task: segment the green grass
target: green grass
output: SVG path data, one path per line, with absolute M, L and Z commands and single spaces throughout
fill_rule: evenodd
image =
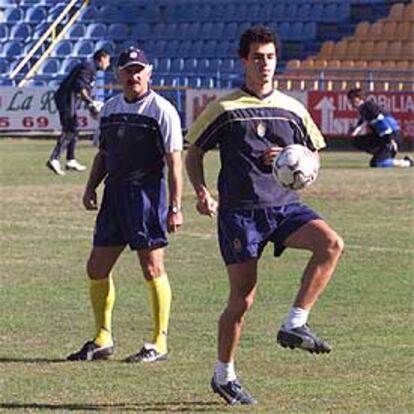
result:
M 413 169 L 367 169 L 368 157 L 361 153 L 323 153 L 320 178 L 303 196 L 304 200 L 319 211 L 345 240 L 346 250 L 333 280 L 312 313 L 311 322 L 317 332 L 333 344 L 335 350 L 329 355 L 315 356 L 298 351 L 285 350 L 275 345 L 275 333 L 295 294 L 308 253 L 288 250 L 279 260 L 273 259 L 269 247 L 260 264 L 260 284 L 256 303 L 248 317 L 237 357 L 237 367 L 243 382 L 259 401 L 259 406 L 230 408 L 209 391 L 209 383 L 215 359 L 217 319 L 227 299 L 227 279 L 218 251 L 214 221 L 194 214 L 192 193 L 186 180 L 184 200 L 185 224 L 180 234 L 171 238 L 166 261 L 173 293 L 168 362 L 145 366 L 124 364 L 122 359 L 140 347 L 152 334 L 146 287 L 133 252 L 125 251 L 116 268 L 117 299 L 114 316 L 114 331 L 118 353 L 112 361 L 93 363 L 67 363 L 62 359 L 92 336 L 93 324 L 84 267 L 89 251 L 95 215 L 82 209 L 81 196 L 86 175 L 73 173 L 63 178 L 52 175 L 44 165 L 53 143 L 45 140 L 0 140 L 0 187 L 1 195 L 0 238 L 1 277 L 0 306 L 0 412 L 86 413 L 90 412 L 187 413 L 392 413 L 400 414 L 414 412 L 412 393 L 414 365 L 413 305 L 414 225 Z M 207 175 L 213 189 L 218 164 L 216 152 L 207 156 Z M 95 151 L 86 141 L 79 145 L 79 159 L 89 165 Z

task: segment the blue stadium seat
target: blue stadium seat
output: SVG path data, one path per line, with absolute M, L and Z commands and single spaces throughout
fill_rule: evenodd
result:
M 59 16 L 65 8 L 67 6 L 66 5 L 62 3 L 57 3 L 59 4 L 56 4 L 49 9 L 47 15 L 47 21 L 50 23 L 54 22 Z M 64 23 L 67 22 L 67 16 L 62 22 Z
M 221 65 L 220 70 L 223 72 L 234 72 L 235 68 L 235 60 L 231 58 L 223 58 L 221 62 Z
M 67 39 L 74 39 L 72 40 L 82 39 L 86 37 L 85 34 L 86 30 L 84 25 L 80 23 L 75 23 L 74 25 L 69 28 L 65 35 L 66 40 Z
M 93 23 L 97 21 L 98 17 L 98 9 L 94 6 L 87 6 L 82 10 L 80 14 L 79 21 L 83 22 L 84 23 Z
M 184 58 L 183 72 L 188 73 L 195 73 L 197 69 L 198 63 L 198 59 L 192 58 L 186 58 L 185 60 Z
M 72 69 L 75 66 L 79 63 L 81 62 L 81 60 L 77 58 L 67 58 L 62 61 L 59 72 L 60 75 L 67 75 Z
M 215 39 L 220 39 L 220 41 L 223 37 L 223 36 L 225 25 L 223 22 L 215 22 L 217 23 L 213 23 L 212 30 L 211 28 L 210 38 Z
M 50 26 L 50 23 L 46 22 L 42 22 L 44 23 L 41 23 L 37 26 L 32 35 L 32 39 L 35 40 L 39 39 L 47 30 Z
M 234 39 L 236 36 L 238 26 L 237 23 L 233 22 L 230 23 L 225 25 L 224 27 L 223 34 L 223 38 L 226 39 Z
M 209 70 L 211 73 L 215 73 L 221 70 L 222 60 L 219 58 L 212 58 L 214 59 L 209 59 Z
M 27 9 L 25 16 L 25 22 L 32 23 L 39 23 L 45 20 L 47 15 L 46 10 L 44 7 L 40 6 L 35 6 L 37 7 L 31 7 Z
M 197 60 L 197 65 L 196 69 L 198 73 L 206 74 L 210 72 L 210 59 L 206 58 L 202 58 Z
M 12 26 L 10 33 L 10 40 L 16 40 L 24 42 L 24 41 L 28 40 L 31 36 L 31 27 L 26 23 L 16 23 L 16 24 Z
M 115 49 L 116 47 L 114 42 L 109 40 L 101 40 L 97 42 L 95 46 L 95 50 L 101 49 L 105 49 L 106 50 L 114 57 Z
M 7 23 L 13 23 L 22 22 L 24 18 L 24 11 L 22 8 L 18 7 L 11 7 L 13 8 L 8 8 L 5 10 L 4 21 Z
M 127 39 L 128 37 L 128 29 L 126 25 L 121 23 L 114 23 L 109 25 L 107 37 L 111 40 L 118 41 L 122 41 Z
M 173 72 L 178 72 L 178 73 L 182 71 L 184 67 L 184 59 L 182 58 L 174 58 L 172 59 L 171 60 L 171 64 L 170 71 Z
M 130 35 L 130 38 L 135 40 L 151 38 L 152 32 L 152 31 L 151 27 L 149 23 L 137 23 L 132 27 Z
M 1 54 L 2 57 L 5 57 L 11 60 L 12 59 L 19 58 L 23 53 L 23 46 L 21 42 L 17 41 L 10 41 L 6 43 L 5 43 L 2 51 Z
M 203 39 L 209 39 L 213 37 L 212 35 L 213 31 L 213 23 L 211 22 L 205 22 L 201 25 L 200 30 L 200 32 L 199 37 Z
M 105 22 L 109 22 L 113 21 L 117 18 L 119 13 L 117 8 L 113 6 L 105 5 L 99 10 L 98 19 L 100 21 Z
M 73 49 L 73 56 L 79 57 L 82 58 L 91 57 L 94 52 L 95 48 L 94 42 L 90 40 L 78 40 L 74 46 Z
M 48 58 L 41 66 L 39 69 L 39 74 L 44 75 L 50 75 L 55 76 L 58 74 L 60 65 L 58 59 L 54 58 Z
M 169 58 L 159 58 L 158 61 L 158 66 L 157 71 L 164 74 L 170 72 L 171 64 L 171 59 Z
M 0 42 L 2 43 L 9 39 L 9 30 L 7 25 L 3 23 L 0 23 Z
M 102 23 L 94 23 L 88 25 L 85 32 L 85 36 L 84 37 L 88 39 L 92 39 L 101 40 L 106 38 L 107 36 L 108 30 L 106 24 Z
M 166 42 L 166 46 L 165 47 L 164 52 L 166 56 L 179 56 L 180 50 L 180 44 L 179 40 L 171 40 Z
M 188 28 L 185 34 L 185 35 L 187 38 L 196 39 L 200 38 L 201 26 L 202 25 L 198 22 L 193 22 L 188 25 Z
M 70 41 L 66 40 L 61 40 L 55 47 L 52 52 L 51 55 L 53 57 L 66 57 L 71 55 L 73 49 L 72 44 Z
M 7 59 L 0 57 L 0 74 L 5 74 L 9 72 L 10 68 L 10 66 L 7 60 Z
M 209 58 L 214 58 L 212 57 L 216 56 L 216 52 L 218 47 L 218 45 L 217 41 L 213 40 L 209 40 L 204 43 L 203 52 L 203 56 L 205 56 Z

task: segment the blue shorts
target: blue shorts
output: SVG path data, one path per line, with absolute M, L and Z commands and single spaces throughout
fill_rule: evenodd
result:
M 97 217 L 93 241 L 93 246 L 119 246 L 128 244 L 133 251 L 153 247 L 161 247 L 168 244 L 166 233 L 167 207 L 165 181 L 140 186 L 116 186 L 106 185 L 100 210 Z
M 320 219 L 319 215 L 309 207 L 300 203 L 295 203 L 279 207 L 270 207 L 258 209 L 246 209 L 220 210 L 218 217 L 218 228 L 220 249 L 224 261 L 226 265 L 243 262 L 247 261 L 254 258 L 260 258 L 264 248 L 268 242 L 272 242 L 274 246 L 274 255 L 277 257 L 281 255 L 286 247 L 283 242 L 294 232 L 307 223 L 313 220 Z

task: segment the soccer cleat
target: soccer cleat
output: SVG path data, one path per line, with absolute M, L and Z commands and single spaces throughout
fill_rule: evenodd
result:
M 152 362 L 166 360 L 167 358 L 167 353 L 162 353 L 157 350 L 154 344 L 146 343 L 141 349 L 140 351 L 126 358 L 125 362 L 145 362 L 143 363 Z
M 290 330 L 286 330 L 282 324 L 282 326 L 277 335 L 277 342 L 284 348 L 288 347 L 292 349 L 297 348 L 307 351 L 311 353 L 329 353 L 332 349 L 330 345 L 325 341 L 312 332 L 309 326 L 306 324 L 304 325 Z
M 66 360 L 73 361 L 90 361 L 95 360 L 108 359 L 114 352 L 114 348 L 113 344 L 106 345 L 101 347 L 97 345 L 94 341 L 87 341 L 83 346 L 80 351 L 69 355 Z
M 214 393 L 219 394 L 228 404 L 233 405 L 241 404 L 242 405 L 253 405 L 258 403 L 241 385 L 237 380 L 230 381 L 223 385 L 219 384 L 213 375 L 211 382 L 211 387 Z
M 81 172 L 86 170 L 86 166 L 85 166 L 81 164 L 75 159 L 70 159 L 72 160 L 67 160 L 66 165 L 66 169 L 69 170 Z
M 404 160 L 409 162 L 409 166 L 412 167 L 414 166 L 414 162 L 413 158 L 409 156 L 406 156 L 403 158 Z
M 64 176 L 65 174 L 65 173 L 62 169 L 59 160 L 55 159 L 51 159 L 47 161 L 46 166 L 57 175 Z

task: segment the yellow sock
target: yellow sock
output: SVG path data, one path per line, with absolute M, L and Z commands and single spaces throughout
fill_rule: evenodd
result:
M 112 336 L 111 332 L 112 326 L 112 312 L 115 300 L 115 287 L 111 276 L 106 279 L 90 279 L 90 296 L 95 318 L 96 330 L 96 336 L 94 340 L 98 346 L 103 346 L 112 343 Z
M 171 301 L 171 290 L 167 274 L 147 282 L 150 292 L 152 307 L 152 313 L 154 324 L 154 331 L 153 342 L 159 352 L 166 353 L 167 351 L 167 335 Z

